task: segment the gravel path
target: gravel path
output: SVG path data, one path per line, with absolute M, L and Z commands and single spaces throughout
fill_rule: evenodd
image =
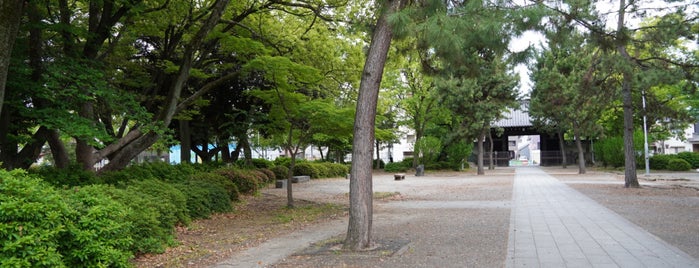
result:
M 265 261 L 253 261 L 249 258 L 243 263 L 239 254 L 229 259 L 229 264 L 236 264 L 240 267 L 484 267 L 504 267 L 507 254 L 514 168 L 500 168 L 479 177 L 471 173 L 446 173 L 415 177 L 408 174 L 404 181 L 393 181 L 393 174 L 374 174 L 374 192 L 397 193 L 394 197 L 374 202 L 374 226 L 373 236 L 378 248 L 372 251 L 356 253 L 340 251 L 338 247 L 346 231 L 346 219 L 330 227 L 315 226 L 319 233 L 332 229 L 319 237 L 312 237 L 314 241 L 297 239 L 284 247 L 296 249 L 282 252 L 264 252 Z M 699 190 L 676 185 L 687 181 L 665 180 L 668 175 L 661 175 L 661 180 L 643 181 L 644 187 L 640 189 L 624 189 L 622 180 L 618 174 L 592 171 L 585 175 L 576 175 L 577 169 L 560 169 L 544 168 L 548 173 L 585 194 L 669 243 L 698 259 L 699 252 Z M 344 179 L 314 180 L 308 183 L 294 184 L 294 198 L 323 202 L 348 203 L 348 180 Z M 264 193 L 285 196 L 285 189 L 266 189 Z M 273 238 L 269 243 L 278 243 Z

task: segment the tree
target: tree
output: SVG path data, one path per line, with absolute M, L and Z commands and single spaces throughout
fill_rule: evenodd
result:
M 319 80 L 320 75 L 316 69 L 291 62 L 287 57 L 259 57 L 246 65 L 244 70 L 247 75 L 256 76 L 265 81 L 264 86 L 250 93 L 262 100 L 270 106 L 269 120 L 271 121 L 267 131 L 278 135 L 284 136 L 282 146 L 291 159 L 287 183 L 287 207 L 294 208 L 293 192 L 291 180 L 297 155 L 310 141 L 312 137 L 311 128 L 322 118 L 324 109 L 320 107 L 324 102 L 313 101 L 311 97 L 300 92 L 313 92 L 314 83 Z
M 609 62 L 611 67 L 619 76 L 618 80 L 621 91 L 621 101 L 623 112 L 623 126 L 625 165 L 625 187 L 639 187 L 636 175 L 636 153 L 633 146 L 634 118 L 634 92 L 638 93 L 637 83 L 643 80 L 637 74 L 653 70 L 673 70 L 681 74 L 678 78 L 693 81 L 697 79 L 695 69 L 699 66 L 695 62 L 695 56 L 685 49 L 676 49 L 681 40 L 692 39 L 694 34 L 691 29 L 696 26 L 696 10 L 687 7 L 695 5 L 693 1 L 676 2 L 670 3 L 659 8 L 652 8 L 644 6 L 645 2 L 638 1 L 628 2 L 624 0 L 619 0 L 614 27 L 607 27 L 604 15 L 596 11 L 592 2 L 566 2 L 567 5 L 552 4 L 547 7 L 564 17 L 574 21 L 589 32 L 593 43 L 610 58 Z M 658 23 L 648 26 L 640 26 L 632 24 L 627 20 L 627 16 L 634 16 L 638 18 L 657 17 Z M 636 52 L 633 48 L 638 46 L 653 47 L 660 54 L 644 55 Z M 641 30 L 649 34 L 642 36 L 634 36 L 633 33 Z M 689 83 L 691 88 L 696 88 L 695 83 Z
M 365 249 L 371 246 L 371 232 L 373 212 L 372 167 L 372 145 L 374 138 L 376 112 L 378 93 L 381 82 L 383 71 L 392 37 L 392 29 L 387 20 L 389 15 L 401 9 L 405 5 L 405 0 L 386 0 L 381 6 L 380 16 L 376 24 L 364 65 L 359 90 L 354 127 L 352 159 L 352 165 L 350 173 L 350 204 L 348 230 L 343 248 L 353 250 Z
M 564 132 L 568 130 L 572 131 L 578 151 L 578 165 L 580 174 L 586 173 L 584 152 L 581 140 L 583 136 L 593 137 L 601 132 L 598 122 L 602 111 L 611 106 L 611 101 L 617 97 L 616 90 L 610 90 L 609 81 L 610 72 L 601 67 L 601 57 L 599 51 L 594 47 L 585 42 L 586 38 L 565 22 L 552 21 L 553 30 L 547 33 L 549 50 L 544 51 L 537 59 L 536 68 L 532 74 L 535 85 L 531 94 L 530 114 L 538 124 L 552 124 L 549 128 L 557 131 L 561 140 Z
M 1 115 L 5 92 L 5 86 L 10 63 L 11 55 L 15 41 L 19 26 L 22 12 L 23 0 L 3 0 L 0 4 L 0 37 L 2 37 L 0 40 L 0 115 Z

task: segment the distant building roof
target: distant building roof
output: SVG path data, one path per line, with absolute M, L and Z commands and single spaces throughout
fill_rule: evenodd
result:
M 528 113 L 528 107 L 529 101 L 525 99 L 521 104 L 519 108 L 515 109 L 509 109 L 503 114 L 504 118 L 495 122 L 494 126 L 501 127 L 531 127 L 532 125 L 531 119 Z

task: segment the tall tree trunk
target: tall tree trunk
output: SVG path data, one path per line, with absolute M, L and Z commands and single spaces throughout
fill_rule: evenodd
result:
M 191 163 L 191 150 L 192 146 L 191 139 L 191 133 L 190 122 L 186 120 L 179 120 L 180 143 L 181 147 L 180 154 L 181 163 Z
M 575 136 L 575 141 L 578 151 L 578 158 L 579 174 L 585 174 L 586 172 L 586 165 L 584 157 L 584 151 L 582 145 L 580 134 L 580 130 L 578 126 L 574 122 L 573 129 Z
M 485 135 L 481 132 L 479 137 L 478 138 L 478 145 L 477 168 L 477 174 L 479 175 L 483 175 L 485 174 L 484 169 L 484 148 L 483 144 L 485 139 Z
M 376 162 L 374 168 L 375 169 L 380 169 L 380 160 L 381 162 L 380 155 L 380 143 L 377 139 L 375 142 L 376 156 Z
M 343 248 L 353 250 L 368 249 L 371 245 L 371 234 L 373 217 L 372 188 L 372 144 L 375 137 L 374 131 L 378 93 L 386 60 L 392 37 L 392 30 L 387 21 L 387 16 L 403 7 L 404 0 L 386 0 L 385 5 L 374 31 L 362 74 L 357 102 L 354 128 L 352 162 L 350 184 L 350 202 L 348 230 Z
M 488 130 L 489 149 L 489 170 L 493 170 L 495 169 L 495 165 L 493 160 L 494 147 L 492 135 L 492 131 Z
M 562 166 L 563 168 L 567 168 L 567 158 L 565 149 L 565 145 L 564 136 L 563 132 L 559 130 L 557 133 L 559 141 L 560 151 L 562 158 Z
M 295 166 L 296 158 L 296 151 L 291 149 L 293 142 L 293 125 L 290 124 L 287 139 L 287 146 L 285 146 L 285 150 L 289 152 L 291 160 L 288 173 L 287 180 L 287 208 L 294 208 L 293 190 L 292 183 L 293 174 Z
M 25 0 L 0 0 L 0 114 L 2 111 L 3 104 L 6 90 L 5 90 L 11 55 L 20 24 L 20 19 L 23 13 L 22 8 Z
M 623 124 L 623 133 L 625 160 L 625 188 L 636 188 L 640 187 L 637 179 L 636 170 L 636 163 L 633 136 L 634 129 L 633 124 L 633 107 L 631 87 L 633 78 L 631 71 L 627 70 L 632 66 L 627 66 L 622 72 L 623 77 L 622 86 Z M 617 49 L 621 56 L 626 60 L 626 64 L 632 65 L 630 56 L 626 50 L 627 34 L 624 26 L 625 20 L 625 16 L 626 0 L 620 0 L 619 5 L 619 11 L 616 40 L 617 44 Z
M 49 130 L 46 137 L 53 157 L 55 166 L 60 169 L 67 168 L 70 164 L 70 159 L 66 148 L 57 131 L 53 130 Z

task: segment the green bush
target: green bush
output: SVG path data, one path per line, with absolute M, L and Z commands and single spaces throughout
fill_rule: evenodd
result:
M 405 172 L 409 169 L 408 168 L 403 162 L 394 162 L 392 163 L 387 163 L 384 168 L 385 171 L 388 172 Z
M 682 152 L 677 154 L 677 157 L 686 161 L 691 165 L 691 168 L 695 168 L 693 169 L 699 168 L 699 153 L 691 152 Z
M 622 137 L 608 137 L 610 138 L 603 139 L 598 142 L 596 142 L 594 148 L 596 152 L 595 157 L 600 161 L 606 166 L 619 167 L 624 166 L 625 161 L 624 157 L 624 146 Z
M 283 179 L 287 179 L 289 170 L 288 167 L 284 166 L 275 166 L 271 168 L 271 171 L 275 174 L 275 178 L 278 180 Z
M 433 162 L 425 165 L 425 169 L 428 170 L 444 170 L 453 169 L 453 164 L 445 161 L 439 161 L 437 162 Z M 459 167 L 460 169 L 460 164 Z
M 191 180 L 202 181 L 206 183 L 218 185 L 224 188 L 228 195 L 230 201 L 240 201 L 240 193 L 236 185 L 230 180 L 224 176 L 211 172 L 207 172 L 205 173 L 198 173 L 191 176 Z
M 262 168 L 257 170 L 261 171 L 260 172 L 264 173 L 267 178 L 267 183 L 271 183 L 275 181 L 277 177 L 275 173 L 276 172 L 274 172 L 268 168 Z
M 157 210 L 160 214 L 159 221 L 162 228 L 170 229 L 178 225 L 188 225 L 191 221 L 187 207 L 187 198 L 181 191 L 171 184 L 157 180 L 150 179 L 152 180 L 137 181 L 135 180 L 130 182 L 127 186 L 126 190 L 136 193 L 143 193 L 151 196 L 150 201 L 152 202 L 151 206 Z
M 223 176 L 227 178 L 236 185 L 240 193 L 249 194 L 253 194 L 257 192 L 261 184 L 258 178 L 253 174 L 248 171 L 235 168 L 227 167 L 229 168 L 223 168 L 215 171 L 215 173 Z
M 350 172 L 350 168 L 348 165 L 337 163 L 324 163 L 324 165 L 326 165 L 330 171 L 330 177 L 344 177 Z
M 672 155 L 664 155 L 660 154 L 658 155 L 653 155 L 653 156 L 649 158 L 649 165 L 651 169 L 658 170 L 667 170 L 668 168 L 668 164 L 671 159 L 675 159 L 676 157 Z
M 328 163 L 322 162 L 313 162 L 312 164 L 314 167 L 318 172 L 318 177 L 316 178 L 326 178 L 333 177 L 333 174 L 331 174 L 331 171 L 329 167 Z
M 378 169 L 383 169 L 385 166 L 385 162 L 381 159 L 374 159 L 372 162 L 372 168 L 377 168 L 377 160 L 378 162 Z
M 403 163 L 406 167 L 411 168 L 413 167 L 413 162 L 414 158 L 412 157 L 407 157 L 405 158 L 400 162 Z
M 65 202 L 54 188 L 41 180 L 32 176 L 21 170 L 6 171 L 0 169 L 0 267 L 66 267 L 62 258 L 62 254 L 59 249 L 62 242 L 61 238 L 68 230 L 69 218 L 66 216 L 75 213 Z
M 687 161 L 683 159 L 675 158 L 676 159 L 671 159 L 668 163 L 668 169 L 674 171 L 683 171 L 690 170 L 691 168 L 691 164 L 687 162 Z
M 291 158 L 289 157 L 278 157 L 273 161 L 275 167 L 276 166 L 284 166 L 288 168 L 290 167 L 291 162 Z M 300 163 L 299 159 L 296 159 L 296 164 Z
M 64 191 L 68 203 L 76 210 L 69 215 L 71 222 L 68 226 L 67 231 L 64 235 L 59 250 L 63 253 L 64 261 L 69 267 L 129 267 L 129 260 L 132 256 L 131 252 L 133 241 L 131 234 L 133 227 L 132 221 L 124 221 L 130 212 L 129 208 L 124 204 L 113 200 L 110 196 L 110 192 L 115 190 L 112 186 L 102 185 L 91 185 Z
M 30 169 L 29 172 L 37 175 L 47 182 L 55 186 L 70 186 L 68 187 L 87 185 L 99 183 L 100 181 L 93 172 L 85 170 L 81 165 L 75 163 L 64 169 L 60 169 L 52 166 L 42 166 L 38 168 Z
M 132 212 L 123 220 L 133 222 L 133 229 L 131 233 L 134 240 L 131 251 L 135 253 L 163 253 L 167 246 L 175 245 L 174 227 L 160 222 L 164 217 L 161 211 L 170 206 L 165 206 L 160 202 L 165 202 L 147 193 L 141 192 L 132 187 L 129 189 L 117 189 L 111 192 L 113 198 L 118 201 L 127 205 Z M 167 211 L 164 213 L 171 213 Z
M 175 185 L 179 190 L 185 194 L 187 201 L 187 208 L 189 212 L 189 216 L 193 219 L 209 218 L 212 213 L 219 212 L 227 212 L 232 210 L 231 202 L 227 191 L 222 186 L 215 184 L 211 184 L 207 182 L 199 180 L 191 180 Z
M 467 143 L 462 141 L 457 143 L 449 145 L 445 148 L 446 152 L 446 155 L 448 163 L 448 168 L 450 168 L 457 171 L 468 166 L 467 162 L 467 158 L 471 155 L 473 148 L 473 143 Z
M 316 166 L 309 162 L 303 161 L 305 162 L 297 162 L 294 167 L 293 174 L 294 176 L 307 175 L 311 177 L 313 179 L 319 178 L 319 171 L 316 167 Z

